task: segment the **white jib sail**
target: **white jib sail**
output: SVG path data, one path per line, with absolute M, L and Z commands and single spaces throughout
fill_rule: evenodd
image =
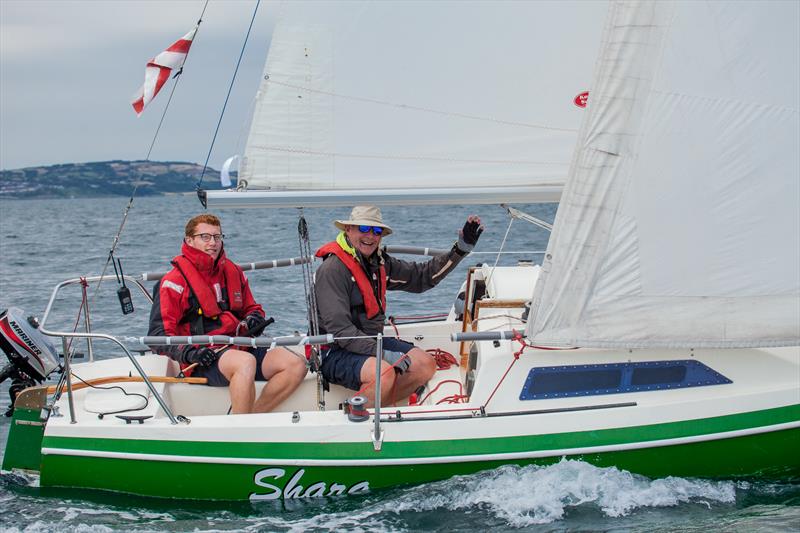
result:
M 381 203 L 380 195 L 388 190 L 404 203 L 415 203 L 414 196 L 425 190 L 468 191 L 473 188 L 491 188 L 494 192 L 488 202 L 522 201 L 518 191 L 540 187 L 547 195 L 529 200 L 556 201 L 560 195 L 585 109 L 574 104 L 575 97 L 589 88 L 607 3 L 601 2 L 332 2 L 288 2 L 277 20 L 240 172 L 251 190 L 332 192 L 351 189 L 378 192 L 370 201 Z
M 224 163 L 220 172 L 220 180 L 222 187 L 226 188 L 231 187 L 232 182 L 230 177 L 231 167 L 235 161 L 238 165 L 239 158 L 238 154 L 229 157 Z
M 613 2 L 610 12 L 580 143 L 561 202 L 526 332 L 535 343 L 604 347 L 731 347 L 800 345 L 800 131 L 797 100 L 800 93 L 800 2 Z

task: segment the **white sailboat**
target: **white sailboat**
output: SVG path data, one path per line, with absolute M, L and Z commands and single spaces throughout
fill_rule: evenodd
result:
M 506 463 L 556 462 L 565 456 L 654 476 L 797 478 L 800 474 L 800 186 L 798 95 L 800 91 L 800 6 L 794 2 L 714 3 L 612 1 L 608 3 L 425 4 L 422 17 L 411 3 L 288 4 L 276 28 L 241 170 L 246 189 L 205 193 L 209 207 L 549 201 L 560 194 L 560 206 L 542 266 L 472 267 L 465 283 L 465 311 L 444 321 L 399 325 L 399 336 L 462 355 L 460 366 L 435 373 L 420 404 L 371 410 L 369 422 L 352 421 L 338 406 L 351 393 L 332 386 L 325 411 L 318 408 L 313 377 L 275 413 L 226 416 L 226 390 L 189 385 L 164 356 L 146 355 L 74 365 L 81 377 L 115 381 L 150 400 L 139 410 L 141 425 L 97 413 L 130 402 L 87 387 L 50 398 L 44 388 L 30 388 L 19 396 L 3 467 L 40 470 L 42 486 L 95 488 L 155 496 L 255 500 L 349 494 L 478 471 Z M 125 381 L 137 364 L 153 381 L 152 385 Z M 589 89 L 587 109 L 572 102 Z M 440 81 L 453 73 L 457 86 Z

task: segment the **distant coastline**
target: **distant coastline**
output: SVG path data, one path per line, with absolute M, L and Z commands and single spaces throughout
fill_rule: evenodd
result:
M 137 196 L 162 196 L 170 194 L 194 194 L 195 185 L 202 172 L 202 165 L 185 162 L 126 161 L 115 160 L 111 161 L 51 165 L 0 171 L 0 200 L 66 198 L 95 198 L 129 196 L 138 183 Z M 204 180 L 214 188 L 218 188 L 218 170 L 207 167 Z

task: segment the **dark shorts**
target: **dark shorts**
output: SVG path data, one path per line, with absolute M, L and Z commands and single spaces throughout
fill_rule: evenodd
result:
M 365 355 L 348 351 L 336 345 L 332 345 L 327 352 L 323 352 L 321 371 L 323 377 L 330 383 L 337 384 L 352 390 L 359 390 L 361 386 L 360 372 L 367 359 L 374 356 L 374 354 Z M 383 349 L 405 353 L 414 348 L 413 344 L 393 337 L 383 338 Z
M 229 381 L 222 373 L 219 368 L 219 359 L 210 367 L 197 366 L 192 373 L 192 377 L 204 377 L 208 380 L 207 385 L 211 386 L 220 387 L 229 386 Z M 255 357 L 257 361 L 255 379 L 257 381 L 267 381 L 262 372 L 262 363 L 268 349 L 268 347 L 256 347 L 258 348 L 243 351 L 251 351 Z M 230 348 L 222 349 L 222 354 Z

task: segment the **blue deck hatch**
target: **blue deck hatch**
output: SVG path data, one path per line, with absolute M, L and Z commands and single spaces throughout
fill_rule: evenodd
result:
M 537 367 L 530 370 L 520 395 L 520 400 L 530 400 L 649 391 L 706 386 L 732 383 L 731 380 L 697 360 L 669 360 L 661 361 L 616 363 L 542 367 Z

